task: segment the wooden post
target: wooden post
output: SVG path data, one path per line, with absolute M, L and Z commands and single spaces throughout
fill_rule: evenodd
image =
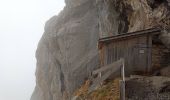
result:
M 103 71 L 112 70 L 112 69 L 118 71 L 117 68 L 121 68 L 121 67 L 123 63 L 123 59 L 121 59 L 108 65 L 102 67 L 92 72 L 92 76 L 93 75 L 103 72 Z
M 124 65 L 125 67 L 124 62 L 125 64 L 124 59 L 122 59 L 122 64 L 121 71 L 122 75 L 120 76 L 122 76 L 122 80 L 125 81 L 125 70 Z
M 103 67 L 92 72 L 92 75 L 100 74 L 102 72 L 106 71 L 106 73 L 104 73 L 101 77 L 97 77 L 95 80 L 94 79 L 92 84 L 89 88 L 88 91 L 90 92 L 94 90 L 95 90 L 95 89 L 99 84 L 105 80 L 112 74 L 119 71 L 120 73 L 121 71 L 121 76 L 122 80 L 120 82 L 120 100 L 125 100 L 125 74 L 124 63 L 124 59 L 121 59 L 115 62 L 113 62 L 113 63 Z
M 111 64 L 104 66 L 103 67 L 96 70 L 92 72 L 92 76 L 93 75 L 99 74 L 100 76 L 100 73 L 106 71 L 106 73 L 104 73 L 101 77 L 97 77 L 97 78 L 93 80 L 93 84 L 89 87 L 89 92 L 93 91 L 100 83 L 104 81 L 112 74 L 117 72 L 121 70 L 121 67 L 123 63 L 123 59 L 121 59 L 117 61 L 112 63 L 113 64 Z
M 120 82 L 120 100 L 125 100 L 125 73 L 124 64 L 124 60 L 123 58 L 121 69 L 121 74 L 122 80 Z
M 120 81 L 120 100 L 125 100 L 125 81 L 121 80 Z
M 147 62 L 148 65 L 146 71 L 148 73 L 150 73 L 152 70 L 152 35 L 148 35 L 148 47 L 149 45 L 148 50 L 148 61 L 147 59 L 148 63 Z

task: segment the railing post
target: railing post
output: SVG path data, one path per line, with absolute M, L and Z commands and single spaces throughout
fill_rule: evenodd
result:
M 120 100 L 125 100 L 125 82 L 121 80 L 120 81 L 119 85 L 120 83 Z
M 120 82 L 120 100 L 125 100 L 125 70 L 124 66 L 125 68 L 124 63 L 124 59 L 122 59 L 121 73 L 122 80 Z

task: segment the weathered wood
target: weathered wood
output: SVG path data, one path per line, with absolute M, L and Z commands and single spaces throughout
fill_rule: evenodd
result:
M 120 86 L 120 100 L 125 100 L 125 81 L 122 80 L 119 82 Z
M 148 59 L 149 57 L 148 53 L 150 46 L 148 44 L 147 38 L 147 34 L 145 34 L 145 35 L 133 38 L 128 39 L 120 40 L 105 44 L 106 45 L 101 48 L 106 50 L 100 55 L 102 55 L 104 59 L 100 62 L 103 62 L 102 65 L 104 64 L 105 65 L 111 64 L 111 63 L 116 61 L 121 58 L 125 58 L 126 74 L 127 75 L 129 75 L 139 71 L 144 72 L 148 71 L 147 70 L 149 60 L 150 62 L 152 61 Z M 145 54 L 142 54 L 140 54 L 140 49 L 142 53 L 142 49 L 144 53 Z
M 125 81 L 125 70 L 124 59 L 122 59 L 122 61 L 121 65 L 122 63 L 121 68 L 121 76 L 123 81 Z
M 101 67 L 101 68 L 94 71 L 91 73 L 94 75 L 99 73 L 113 68 L 114 70 L 114 67 L 120 67 L 122 65 L 123 61 L 123 59 L 121 59 L 117 61 L 105 66 Z
M 124 58 L 126 62 L 125 61 L 126 71 L 126 75 L 135 74 L 139 72 L 147 72 L 151 70 L 152 65 L 152 55 L 151 57 L 152 51 L 151 52 L 152 43 L 151 45 L 153 36 L 158 34 L 162 31 L 158 28 L 159 29 L 156 29 L 152 28 L 154 29 L 149 29 L 135 32 L 123 34 L 118 35 L 100 39 L 99 41 L 99 45 L 101 42 L 102 46 L 100 49 L 101 51 L 103 48 L 103 52 L 101 52 L 102 57 L 101 61 L 102 66 L 104 66 L 116 61 L 121 58 Z M 149 36 L 149 40 L 148 38 Z
M 122 80 L 120 82 L 120 100 L 125 100 L 125 71 L 124 66 L 125 68 L 124 64 L 124 60 L 123 63 L 121 64 L 123 64 L 121 68 L 121 74 Z
M 148 47 L 149 45 L 148 52 L 148 67 L 147 65 L 148 69 L 147 67 L 147 72 L 151 72 L 152 66 L 152 36 L 148 35 Z
M 106 73 L 102 76 L 95 79 L 89 89 L 89 92 L 93 91 L 100 83 L 104 81 L 112 74 L 116 72 L 120 71 L 121 67 L 122 66 L 118 66 L 114 67 L 111 67 L 113 68 L 108 71 L 106 72 L 108 73 Z
M 127 38 L 132 37 L 136 37 L 137 35 L 137 37 L 141 35 L 145 35 L 149 33 L 159 34 L 161 31 L 161 29 L 157 28 L 152 28 L 150 29 L 142 30 L 140 31 L 127 33 L 123 33 L 118 35 L 107 37 L 99 39 L 99 43 L 100 41 L 99 46 L 100 44 L 101 43 L 108 42 L 113 40 Z

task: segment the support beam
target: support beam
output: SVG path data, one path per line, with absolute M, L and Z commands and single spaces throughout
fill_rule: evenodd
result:
M 94 75 L 95 75 L 102 72 L 107 70 L 114 69 L 116 67 L 120 67 L 122 65 L 123 61 L 123 59 L 121 59 L 117 61 L 112 63 L 112 64 L 107 65 L 102 67 L 101 68 L 96 70 L 91 73 Z
M 105 71 L 107 72 L 100 77 L 97 77 L 93 82 L 90 88 L 89 87 L 89 92 L 93 91 L 98 85 L 107 79 L 108 79 L 108 76 L 109 78 L 111 74 L 118 72 L 120 72 L 122 66 L 125 66 L 123 64 L 124 60 L 122 59 L 119 60 L 107 66 L 105 66 L 93 72 L 93 75 L 100 73 L 104 71 Z

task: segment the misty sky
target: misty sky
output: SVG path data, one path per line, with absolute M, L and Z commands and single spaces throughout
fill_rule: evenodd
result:
M 36 65 L 35 55 L 35 51 L 37 47 L 38 42 L 43 33 L 44 29 L 44 25 L 47 20 L 54 15 L 56 15 L 63 9 L 64 5 L 64 0 L 0 0 L 0 100 L 29 100 L 34 88 L 35 84 L 35 76 L 34 76 Z

